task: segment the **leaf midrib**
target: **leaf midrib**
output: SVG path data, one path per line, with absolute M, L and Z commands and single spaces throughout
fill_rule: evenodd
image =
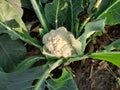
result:
M 60 6 L 59 8 L 60 4 L 60 0 L 58 0 L 57 5 L 56 9 L 57 7 L 56 11 L 56 15 L 55 18 L 56 28 L 58 28 L 58 16 L 59 10 Z
M 108 12 L 108 10 L 110 10 L 113 6 L 119 2 L 120 2 L 120 0 L 117 1 L 112 4 L 104 11 L 100 14 L 97 18 L 101 17 L 104 13 Z
M 70 0 L 71 10 L 71 32 L 73 29 L 73 5 L 72 0 Z

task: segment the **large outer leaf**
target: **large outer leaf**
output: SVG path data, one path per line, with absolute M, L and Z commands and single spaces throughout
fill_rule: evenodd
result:
M 0 90 L 34 90 L 31 88 L 35 87 L 33 85 L 34 80 L 39 78 L 43 76 L 45 71 L 46 71 L 47 68 L 43 66 L 34 68 L 24 71 L 10 73 L 6 73 L 0 72 Z
M 32 10 L 30 9 L 33 9 L 31 4 L 30 0 L 21 0 L 22 7 Z
M 38 79 L 39 76 L 39 78 L 43 76 L 41 75 L 44 75 L 44 73 L 46 69 L 47 68 L 41 67 L 36 67 L 38 68 L 34 68 L 26 71 L 19 72 L 15 72 L 8 75 L 8 81 L 7 90 L 32 90 L 33 87 L 32 86 L 33 81 L 36 79 Z
M 15 41 L 11 40 L 9 36 L 4 34 L 2 35 L 0 35 L 0 67 L 2 67 L 5 71 L 9 71 L 13 69 L 16 65 L 19 61 L 20 62 L 21 59 L 23 59 L 26 53 L 26 49 L 21 41 L 17 40 Z
M 49 75 L 51 71 L 55 69 L 55 68 L 59 66 L 63 63 L 63 59 L 60 59 L 55 62 L 51 62 L 51 64 L 49 61 L 49 66 L 48 70 L 45 71 L 44 74 L 43 73 L 40 79 L 36 84 L 34 88 L 34 90 L 45 90 L 44 84 L 45 80 Z
M 7 74 L 3 72 L 0 71 L 0 90 L 6 90 L 7 89 L 6 84 L 7 86 Z
M 52 3 L 48 3 L 45 7 L 45 15 L 49 23 L 55 27 L 56 28 L 57 28 L 63 25 L 64 20 L 65 21 L 67 14 L 67 6 L 68 6 L 66 1 L 64 0 L 53 0 L 53 2 Z
M 1 0 L 0 7 L 0 22 L 3 22 L 11 28 L 15 28 L 15 29 L 20 31 L 18 32 L 24 32 L 22 31 L 23 29 L 27 31 L 25 26 L 23 22 L 22 21 L 21 16 L 23 16 L 19 13 L 18 12 L 16 8 L 13 8 L 15 7 L 11 5 L 15 5 L 13 3 L 11 4 L 8 2 L 4 0 Z
M 119 24 L 120 23 L 120 18 L 119 17 L 120 17 L 120 7 L 119 6 L 120 6 L 120 0 L 107 0 L 107 1 L 106 0 L 103 0 L 103 4 L 101 5 L 101 8 L 100 8 L 101 10 L 99 11 L 99 16 L 97 18 L 106 18 L 106 24 L 110 25 Z M 104 4 L 104 7 L 108 6 L 107 9 L 104 10 L 104 8 L 102 8 Z M 110 3 L 110 5 L 108 4 L 107 3 L 109 2 Z M 100 13 L 101 11 L 102 13 Z M 108 2 L 107 1 L 108 1 Z M 107 2 L 107 3 L 106 2 Z M 105 4 L 106 3 L 106 4 Z M 107 5 L 106 4 L 107 4 Z M 106 5 L 106 6 L 105 5 Z M 103 11 L 103 12 L 102 11 Z
M 69 72 L 64 69 L 61 77 L 57 79 L 51 79 L 47 80 L 49 90 L 78 90 L 76 85 L 72 76 Z
M 12 39 L 16 39 L 16 37 L 17 37 L 23 40 L 36 46 L 40 48 L 40 43 L 36 40 L 30 37 L 28 32 L 22 20 L 20 15 L 16 9 L 11 5 L 13 4 L 10 4 L 6 1 L 5 0 L 1 0 L 0 3 L 0 34 L 1 32 L 8 33 L 12 36 Z M 5 30 L 6 29 L 8 30 Z
M 76 22 L 79 22 L 77 20 L 79 19 L 77 18 L 78 14 L 83 10 L 82 4 L 82 0 L 66 0 L 68 3 L 68 10 L 67 14 L 68 12 L 66 22 L 67 28 L 71 30 L 73 33 L 73 30 L 75 29 L 74 25 L 75 27 Z
M 102 60 L 108 61 L 119 67 L 120 67 L 120 52 L 95 52 L 97 53 L 93 53 L 90 55 L 88 56 L 91 58 Z
M 41 59 L 46 59 L 43 57 L 37 56 L 34 56 L 30 57 L 24 60 L 20 63 L 18 65 L 15 69 L 17 71 L 18 71 L 21 70 L 19 71 L 23 70 L 21 71 L 28 69 L 36 62 Z
M 104 24 L 105 20 L 103 19 L 99 19 L 101 20 L 97 20 L 87 23 L 85 27 L 85 32 L 81 35 L 79 39 L 82 44 L 81 43 L 82 47 L 80 52 L 82 53 L 80 54 L 83 54 L 86 46 L 86 41 L 90 36 L 96 32 L 104 32 L 104 30 L 105 22 Z

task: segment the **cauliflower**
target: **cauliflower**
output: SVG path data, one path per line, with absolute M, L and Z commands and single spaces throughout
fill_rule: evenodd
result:
M 57 57 L 62 57 L 66 58 L 71 56 L 75 51 L 74 47 L 73 46 L 75 45 L 72 45 L 72 41 L 75 40 L 75 39 L 72 33 L 68 32 L 65 27 L 61 27 L 55 30 L 52 30 L 48 33 L 43 36 L 43 42 L 45 51 L 48 52 L 48 53 L 53 55 Z

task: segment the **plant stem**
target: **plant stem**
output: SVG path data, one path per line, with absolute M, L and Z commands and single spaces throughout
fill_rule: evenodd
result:
M 90 19 L 92 18 L 93 14 L 92 14 L 90 15 L 89 15 L 81 25 L 80 30 L 79 28 L 78 33 L 76 33 L 77 38 L 81 32 L 86 24 L 87 24 Z
M 94 11 L 93 13 L 89 15 L 81 25 L 80 30 L 79 28 L 78 32 L 76 36 L 79 37 L 80 34 L 84 27 L 93 16 L 95 13 Z M 102 1 L 103 0 L 97 0 L 96 4 L 93 6 L 93 10 L 94 9 L 96 12 L 99 7 Z M 95 10 L 95 9 L 96 9 L 97 10 Z
M 40 7 L 41 4 L 38 5 L 37 0 L 31 0 L 31 3 L 37 16 L 43 27 L 45 31 L 43 32 L 46 33 L 49 31 L 47 21 L 43 13 L 42 12 L 42 7 Z M 40 2 L 39 1 L 39 3 L 40 3 Z
M 101 4 L 102 0 L 97 0 L 97 1 L 94 7 L 97 8 L 99 8 L 100 4 Z
M 47 79 L 46 75 L 47 77 L 49 73 L 48 74 L 49 69 L 47 69 L 43 75 L 41 79 L 40 77 L 39 79 L 33 90 L 41 90 L 41 86 L 43 82 L 45 79 L 46 77 Z
M 89 56 L 87 55 L 86 55 L 79 57 L 75 57 L 68 59 L 69 60 L 65 63 L 63 64 L 66 66 L 73 62 L 78 61 L 89 58 Z
M 41 86 L 44 80 L 49 77 L 50 72 L 55 69 L 55 68 L 59 66 L 63 63 L 63 59 L 61 59 L 57 60 L 54 64 L 53 62 L 50 66 L 49 64 L 50 68 L 49 66 L 48 68 L 43 75 L 43 77 L 39 79 L 33 90 L 41 90 Z
M 30 37 L 27 32 L 22 33 L 18 32 L 13 29 L 12 29 L 8 26 L 5 24 L 1 22 L 0 21 L 0 25 L 7 29 L 8 31 L 13 33 L 13 34 L 17 36 L 22 40 L 35 46 L 39 48 L 40 48 L 41 52 L 42 51 L 42 47 L 40 42 Z
M 71 31 L 73 34 L 73 7 L 72 0 L 70 0 L 70 2 L 71 8 L 70 6 L 71 12 Z
M 57 30 L 58 26 L 58 16 L 60 5 L 60 0 L 58 0 L 57 3 L 57 9 L 55 15 L 55 27 Z

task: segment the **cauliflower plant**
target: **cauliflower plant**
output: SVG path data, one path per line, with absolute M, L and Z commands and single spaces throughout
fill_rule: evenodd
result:
M 68 32 L 65 27 L 61 27 L 55 30 L 52 30 L 48 33 L 43 36 L 43 38 L 44 50 L 48 53 L 53 55 L 57 57 L 62 57 L 66 58 L 71 56 L 72 54 L 76 52 L 75 49 L 74 45 L 75 46 L 74 44 L 73 46 L 73 41 L 76 41 L 72 33 Z M 81 47 L 81 43 L 79 43 L 80 48 Z

